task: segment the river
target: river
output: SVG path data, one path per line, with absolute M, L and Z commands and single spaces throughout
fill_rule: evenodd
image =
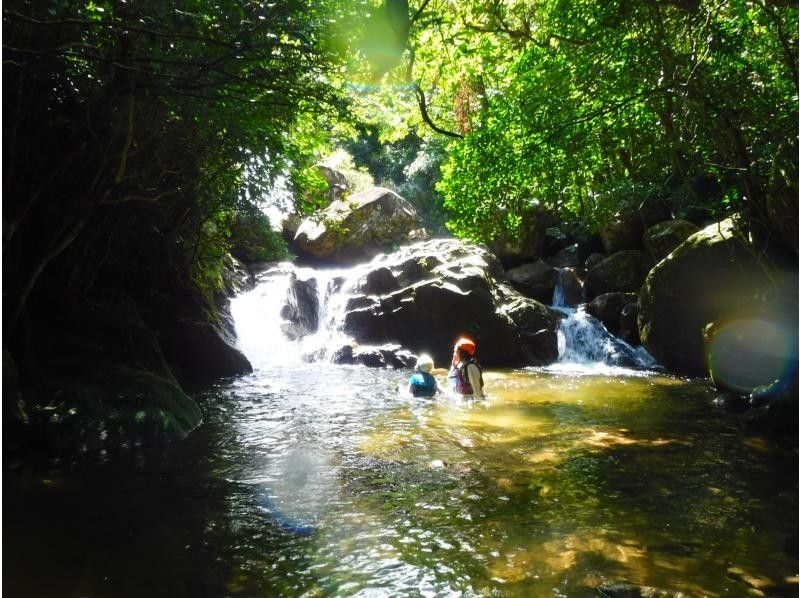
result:
M 688 596 L 797 596 L 798 450 L 746 431 L 739 417 L 713 405 L 714 392 L 707 382 L 572 360 L 551 367 L 485 372 L 487 399 L 478 401 L 443 394 L 433 399 L 413 399 L 402 392 L 410 372 L 308 362 L 302 355 L 324 355 L 326 338 L 307 339 L 305 347 L 285 340 L 276 330 L 282 275 L 277 275 L 233 303 L 242 348 L 255 365 L 251 375 L 220 384 L 197 397 L 205 413 L 204 423 L 187 440 L 161 449 L 137 448 L 118 455 L 40 463 L 5 463 L 3 499 L 3 590 L 10 596 L 597 596 L 596 586 L 619 581 L 684 592 Z M 433 372 L 444 387 L 446 370 Z

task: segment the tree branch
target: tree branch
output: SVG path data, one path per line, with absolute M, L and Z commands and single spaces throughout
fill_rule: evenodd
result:
M 463 138 L 463 135 L 440 128 L 431 119 L 427 109 L 427 105 L 424 93 L 417 83 L 412 83 L 411 87 L 415 92 L 423 121 L 431 127 L 436 132 L 454 138 Z

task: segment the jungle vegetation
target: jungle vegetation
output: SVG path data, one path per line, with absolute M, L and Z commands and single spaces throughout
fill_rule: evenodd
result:
M 30 349 L 36 328 L 120 292 L 146 307 L 159 298 L 198 292 L 210 301 L 220 288 L 223 259 L 230 250 L 250 260 L 285 256 L 286 248 L 259 209 L 276 175 L 288 172 L 300 212 L 308 213 L 326 201 L 314 163 L 333 150 L 347 149 L 357 166 L 412 197 L 434 228 L 445 227 L 458 236 L 486 242 L 501 234 L 515 234 L 524 216 L 538 206 L 593 228 L 652 197 L 667 198 L 675 214 L 717 218 L 736 213 L 755 238 L 775 239 L 797 251 L 797 6 L 786 0 L 505 0 L 360 0 L 321 0 L 138 2 L 127 0 L 9 0 L 3 3 L 3 244 L 4 344 L 19 359 Z

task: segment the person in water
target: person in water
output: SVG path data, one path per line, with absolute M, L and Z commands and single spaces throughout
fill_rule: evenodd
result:
M 484 398 L 483 386 L 482 369 L 475 356 L 476 348 L 475 342 L 468 338 L 463 337 L 457 341 L 454 347 L 449 377 L 454 390 L 457 394 L 479 398 Z
M 428 354 L 423 354 L 418 357 L 415 372 L 410 378 L 408 390 L 414 397 L 432 397 L 439 391 L 437 383 L 434 377 L 430 373 L 434 366 L 434 362 Z

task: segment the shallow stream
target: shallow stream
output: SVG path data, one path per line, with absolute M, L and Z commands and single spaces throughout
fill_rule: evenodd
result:
M 797 596 L 797 447 L 783 447 L 743 429 L 740 418 L 711 404 L 714 394 L 708 383 L 599 365 L 563 363 L 553 368 L 486 372 L 487 400 L 475 401 L 442 395 L 434 399 L 413 399 L 401 392 L 410 372 L 304 362 L 290 346 L 242 314 L 255 305 L 265 322 L 274 319 L 271 308 L 259 308 L 262 288 L 235 305 L 242 346 L 257 368 L 253 374 L 218 386 L 199 397 L 206 420 L 187 440 L 157 452 L 140 449 L 92 463 L 7 464 L 3 492 L 3 590 L 13 596 L 596 596 L 596 586 L 622 581 L 703 596 Z M 434 372 L 444 387 L 446 371 Z

